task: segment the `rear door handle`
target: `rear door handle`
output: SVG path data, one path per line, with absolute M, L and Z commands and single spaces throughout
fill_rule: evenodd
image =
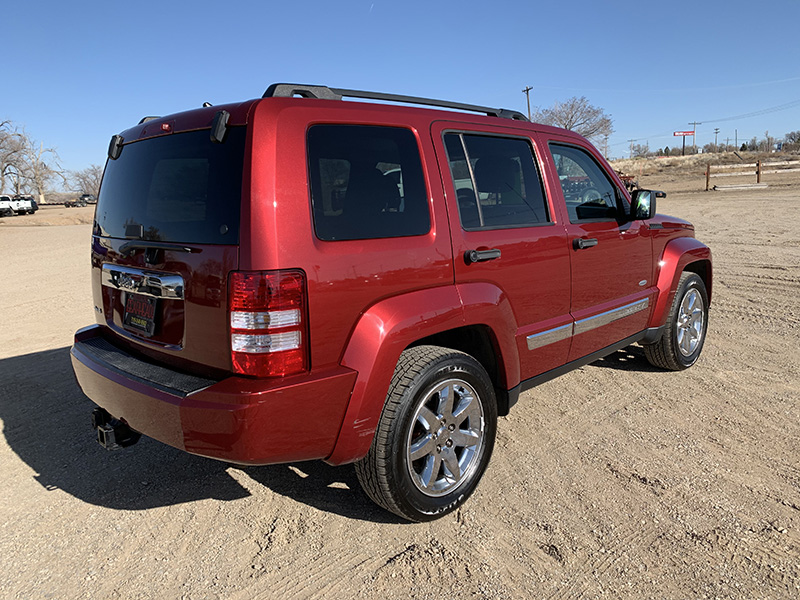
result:
M 575 250 L 586 249 L 598 245 L 598 240 L 595 238 L 575 238 L 573 241 L 573 246 Z
M 464 257 L 466 263 L 469 264 L 479 262 L 483 262 L 500 258 L 501 254 L 501 249 L 490 249 L 488 250 L 469 250 L 465 252 Z

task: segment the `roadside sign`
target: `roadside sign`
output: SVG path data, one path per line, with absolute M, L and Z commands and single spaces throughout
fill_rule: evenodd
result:
M 675 136 L 692 136 L 694 135 L 694 131 L 677 131 L 672 134 Z

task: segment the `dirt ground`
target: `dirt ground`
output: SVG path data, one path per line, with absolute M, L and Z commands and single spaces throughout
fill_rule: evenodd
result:
M 714 249 L 715 273 L 709 335 L 701 361 L 687 372 L 669 373 L 652 369 L 636 345 L 525 393 L 511 415 L 500 419 L 497 444 L 490 467 L 474 496 L 457 512 L 430 524 L 407 524 L 373 506 L 360 490 L 351 467 L 332 468 L 318 462 L 242 469 L 185 454 L 148 439 L 124 451 L 108 453 L 94 441 L 88 421 L 92 406 L 74 383 L 68 356 L 73 330 L 93 322 L 88 260 L 91 209 L 44 209 L 31 217 L 13 217 L 0 224 L 1 278 L 0 415 L 4 432 L 0 440 L 0 597 L 12 599 L 96 599 L 449 598 L 732 598 L 787 599 L 800 597 L 800 280 L 800 185 L 784 183 L 758 190 L 702 193 L 699 176 L 693 183 L 648 175 L 642 183 L 671 192 L 659 209 L 694 221 L 698 237 Z M 85 224 L 64 224 L 87 213 Z
M 91 224 L 93 219 L 94 206 L 67 208 L 62 205 L 40 205 L 39 210 L 30 215 L 17 215 L 0 218 L 0 230 L 10 227 L 55 226 L 83 224 Z

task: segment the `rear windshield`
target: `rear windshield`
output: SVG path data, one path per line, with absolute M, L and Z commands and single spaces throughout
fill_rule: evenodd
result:
M 229 129 L 224 143 L 211 143 L 208 129 L 154 138 L 125 145 L 118 159 L 107 161 L 97 205 L 94 230 L 96 235 L 119 238 L 139 238 L 147 240 L 207 244 L 238 244 L 244 148 L 246 128 L 237 127 Z

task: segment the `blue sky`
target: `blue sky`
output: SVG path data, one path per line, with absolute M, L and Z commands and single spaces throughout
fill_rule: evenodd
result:
M 654 148 L 681 143 L 671 132 L 691 129 L 689 122 L 698 120 L 698 145 L 714 141 L 713 127 L 720 127 L 719 142 L 738 133 L 739 142 L 769 133 L 777 138 L 800 127 L 800 0 L 754 3 L 737 0 L 656 2 L 619 0 L 529 1 L 408 1 L 366 0 L 255 2 L 168 2 L 53 2 L 9 2 L 2 11 L 4 63 L 0 116 L 26 128 L 34 138 L 58 149 L 64 167 L 73 170 L 104 163 L 109 137 L 137 122 L 143 115 L 161 115 L 199 106 L 205 101 L 217 104 L 260 96 L 271 82 L 300 82 L 430 97 L 527 111 L 522 88 L 532 85 L 531 104 L 543 108 L 573 96 L 583 96 L 612 116 L 615 132 L 610 141 L 610 155 L 627 156 L 629 138 Z M 748 118 L 718 120 L 787 105 L 791 107 Z

